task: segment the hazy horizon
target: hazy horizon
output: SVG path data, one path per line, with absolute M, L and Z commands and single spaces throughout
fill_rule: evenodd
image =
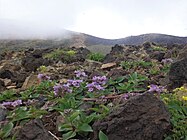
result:
M 72 0 L 52 0 L 54 1 L 46 0 L 0 0 L 0 38 L 3 36 L 17 36 L 21 37 L 25 36 L 40 37 L 59 36 L 63 34 L 64 29 L 83 33 L 103 38 L 110 39 L 114 39 L 121 38 L 143 34 L 152 33 L 156 33 L 165 34 L 183 37 L 187 36 L 187 0 L 143 0 L 139 1 L 135 0 L 109 0 L 111 1 L 103 0 L 78 0 L 80 1 Z

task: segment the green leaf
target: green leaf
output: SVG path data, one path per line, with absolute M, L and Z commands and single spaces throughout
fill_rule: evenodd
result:
M 73 129 L 71 124 L 69 123 L 67 124 L 63 124 L 58 126 L 58 131 L 68 131 Z
M 12 122 L 10 122 L 4 126 L 0 132 L 0 136 L 3 138 L 4 138 L 8 137 L 14 125 Z
M 70 131 L 64 134 L 63 135 L 63 140 L 70 140 L 68 139 L 72 138 L 76 136 L 76 132 L 74 131 Z
M 77 111 L 73 113 L 69 118 L 70 121 L 72 121 L 77 118 L 80 114 L 80 111 Z
M 81 131 L 88 132 L 93 132 L 93 130 L 90 125 L 89 125 L 85 123 L 83 124 L 78 128 L 80 132 Z
M 100 129 L 99 134 L 99 140 L 108 140 L 108 138 Z

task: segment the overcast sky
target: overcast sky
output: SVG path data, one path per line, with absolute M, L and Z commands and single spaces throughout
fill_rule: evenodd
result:
M 136 35 L 148 33 L 160 33 L 173 35 L 180 36 L 187 36 L 187 0 L 0 0 L 0 21 L 7 21 L 4 23 L 12 25 L 15 24 L 21 26 L 25 26 L 41 28 L 60 29 L 64 28 L 93 35 L 100 37 L 107 38 L 120 38 L 132 35 Z M 0 28 L 4 28 L 1 25 L 0 23 Z

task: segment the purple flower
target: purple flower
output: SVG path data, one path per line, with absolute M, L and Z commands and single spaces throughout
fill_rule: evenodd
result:
M 71 93 L 72 92 L 72 88 L 71 90 L 69 86 L 71 85 L 68 83 L 67 84 L 59 85 L 61 84 L 56 85 L 53 87 L 55 96 L 56 96 L 65 92 Z
M 69 85 L 73 85 L 75 87 L 80 87 L 80 83 L 84 82 L 82 81 L 84 80 L 69 80 L 67 81 Z
M 100 85 L 95 85 L 95 88 L 98 90 L 105 90 L 103 89 L 105 88 Z
M 16 107 L 17 106 L 22 104 L 22 100 L 17 100 L 13 102 L 12 101 L 12 106 Z
M 173 59 L 169 58 L 165 59 L 162 59 L 161 63 L 162 62 L 165 64 L 169 64 L 173 62 Z
M 12 102 L 4 102 L 0 105 L 7 106 L 11 106 L 15 107 L 21 105 L 22 104 L 22 100 L 16 100 Z
M 69 83 L 65 84 L 63 86 L 63 91 L 65 92 L 72 93 L 72 89 L 70 89 L 69 85 L 70 87 Z
M 44 74 L 38 74 L 37 78 L 43 81 L 46 80 L 50 80 L 50 77 Z
M 91 92 L 95 90 L 104 90 L 104 87 L 103 87 L 99 84 L 95 82 L 91 82 L 93 83 L 87 84 L 86 88 L 87 87 L 89 92 Z
M 62 93 L 62 85 L 58 84 L 60 85 L 56 85 L 53 87 L 55 96 L 61 93 Z
M 92 81 L 102 85 L 106 84 L 107 80 L 106 76 L 94 76 L 92 79 Z
M 83 71 L 78 70 L 73 73 L 75 73 L 77 78 L 83 78 L 87 77 L 86 73 Z
M 148 87 L 151 88 L 147 91 L 151 92 L 155 92 L 160 93 L 164 91 L 164 87 L 162 86 L 160 86 L 152 84 Z

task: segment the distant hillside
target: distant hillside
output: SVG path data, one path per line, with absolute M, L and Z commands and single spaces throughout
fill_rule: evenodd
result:
M 86 34 L 67 30 L 53 27 L 39 26 L 35 25 L 29 25 L 28 23 L 25 25 L 21 22 L 3 19 L 0 19 L 0 49 L 5 47 L 13 48 L 18 47 L 16 48 L 37 47 L 49 47 L 68 46 L 72 47 L 72 46 L 76 47 L 87 46 L 98 46 L 100 45 L 109 46 L 117 44 L 132 45 L 140 45 L 144 43 L 145 42 L 153 42 L 161 44 L 175 44 L 173 43 L 182 44 L 187 44 L 187 37 L 181 37 L 169 35 L 151 33 L 153 34 L 146 34 L 135 36 L 130 36 L 125 38 L 117 39 L 105 39 Z
M 161 34 L 157 34 L 153 33 L 151 34 L 146 34 L 135 36 L 130 36 L 125 38 L 117 39 L 106 39 L 95 37 L 90 35 L 84 34 L 85 40 L 85 45 L 89 46 L 92 45 L 99 45 L 97 44 L 108 45 L 120 44 L 131 45 L 139 45 L 144 43 L 145 42 L 153 42 L 161 44 L 175 44 L 173 43 L 182 44 L 187 44 L 187 37 L 181 37 L 169 35 Z

